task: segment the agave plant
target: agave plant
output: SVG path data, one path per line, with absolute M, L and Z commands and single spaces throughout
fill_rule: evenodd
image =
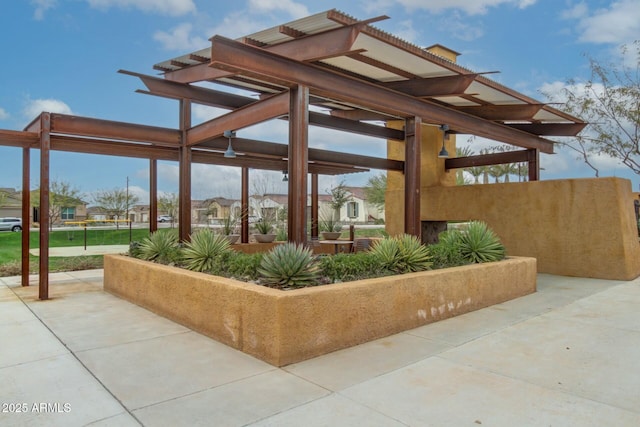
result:
M 371 255 L 377 259 L 381 267 L 387 270 L 396 272 L 398 269 L 399 255 L 399 245 L 397 239 L 393 238 L 386 238 L 376 242 L 371 250 Z
M 372 249 L 372 254 L 377 258 L 379 262 L 385 269 L 399 273 L 413 272 L 426 270 L 431 267 L 430 255 L 427 247 L 420 242 L 417 237 L 409 235 L 403 235 L 398 237 L 385 239 L 378 242 Z
M 416 236 L 409 235 L 405 234 L 397 238 L 399 245 L 400 265 L 403 272 L 413 272 L 426 270 L 430 268 L 432 264 L 430 261 L 430 255 L 426 246 L 421 243 Z
M 178 240 L 176 233 L 169 231 L 160 231 L 151 234 L 148 238 L 143 239 L 138 246 L 138 254 L 141 259 L 153 261 L 166 264 L 170 263 L 176 259 L 179 251 Z
M 310 249 L 294 243 L 285 243 L 275 247 L 263 257 L 260 267 L 258 270 L 262 282 L 269 286 L 284 288 L 296 288 L 308 286 L 314 284 L 319 279 L 319 266 Z
M 500 241 L 497 235 L 488 227 L 486 223 L 479 221 L 471 221 L 465 232 L 461 233 L 459 238 L 460 252 L 463 258 L 473 263 L 491 262 L 500 260 L 505 257 L 505 248 Z
M 190 242 L 186 244 L 183 250 L 183 259 L 185 262 L 185 267 L 190 270 L 201 272 L 213 270 L 218 260 L 225 254 L 231 252 L 229 240 L 224 236 L 219 234 L 215 234 L 209 229 L 203 229 L 192 235 Z

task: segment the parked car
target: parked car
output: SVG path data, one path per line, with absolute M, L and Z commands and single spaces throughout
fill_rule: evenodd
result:
M 158 222 L 164 223 L 165 222 L 170 222 L 172 221 L 172 217 L 169 215 L 160 215 L 158 218 Z
M 22 230 L 22 219 L 15 217 L 8 217 L 4 218 L 0 218 L 0 231 L 8 231 L 17 232 Z

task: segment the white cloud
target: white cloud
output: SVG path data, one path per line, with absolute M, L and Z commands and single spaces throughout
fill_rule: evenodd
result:
M 248 8 L 255 13 L 266 13 L 276 11 L 287 12 L 292 18 L 300 18 L 310 15 L 309 11 L 305 5 L 289 0 L 249 0 Z
M 169 50 L 191 51 L 206 48 L 210 43 L 204 38 L 191 35 L 193 27 L 190 23 L 183 23 L 171 29 L 169 32 L 161 31 L 154 32 L 153 38 L 162 44 L 164 49 Z
M 445 21 L 440 23 L 442 30 L 448 32 L 458 39 L 465 41 L 471 41 L 479 38 L 484 35 L 484 31 L 480 22 L 471 22 L 468 17 L 463 17 L 459 12 L 455 11 L 451 14 L 450 18 Z
M 640 8 L 637 0 L 619 0 L 611 3 L 608 8 L 602 8 L 589 13 L 586 5 L 582 3 L 564 12 L 563 17 L 578 20 L 577 27 L 580 33 L 579 40 L 583 42 L 594 43 L 612 43 L 617 44 L 630 42 L 638 38 L 638 34 L 640 34 Z
M 192 109 L 192 113 L 194 121 L 194 125 L 207 121 L 224 114 L 228 113 L 229 111 L 225 109 L 217 108 L 199 104 L 193 104 Z
M 60 100 L 52 99 L 37 99 L 33 100 L 29 99 L 23 110 L 24 115 L 29 119 L 33 119 L 41 113 L 45 112 L 67 114 L 71 115 L 73 113 L 71 109 L 67 104 Z
M 56 6 L 57 0 L 31 0 L 31 4 L 35 6 L 34 14 L 33 16 L 35 20 L 43 20 L 45 12 L 50 9 Z
M 0 108 L 0 120 L 5 120 L 9 118 L 9 114 L 2 108 Z
M 419 32 L 413 28 L 413 22 L 410 20 L 406 20 L 399 23 L 399 28 L 395 31 L 395 35 L 400 38 L 406 41 L 414 43 L 416 42 L 419 36 Z
M 460 10 L 469 15 L 473 15 L 486 14 L 489 8 L 499 6 L 504 4 L 509 5 L 514 5 L 519 8 L 523 9 L 535 4 L 537 0 L 451 0 L 431 0 L 427 2 L 423 0 L 395 0 L 400 4 L 410 10 L 423 9 L 433 12 L 441 12 L 445 10 L 452 9 Z
M 157 13 L 172 16 L 178 16 L 190 13 L 196 13 L 196 8 L 195 3 L 191 0 L 86 0 L 90 6 L 98 9 L 105 10 L 112 7 L 129 8 L 135 8 L 147 13 Z

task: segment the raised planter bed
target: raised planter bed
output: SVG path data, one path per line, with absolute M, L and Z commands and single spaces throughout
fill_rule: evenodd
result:
M 536 291 L 536 260 L 532 258 L 512 258 L 498 262 L 364 280 L 285 291 L 162 265 L 118 255 L 104 255 L 104 290 L 112 293 L 237 349 L 277 366 L 283 366 L 437 321 L 529 294 Z

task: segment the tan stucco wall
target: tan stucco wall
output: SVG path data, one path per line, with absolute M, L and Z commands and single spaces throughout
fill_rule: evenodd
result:
M 277 366 L 283 366 L 388 335 L 522 296 L 534 292 L 536 288 L 536 260 L 531 258 L 515 258 L 500 262 L 469 266 L 287 291 L 282 291 L 228 279 L 183 270 L 116 255 L 106 255 L 104 262 L 104 289 L 233 347 Z
M 618 178 L 596 178 L 464 186 L 422 188 L 421 220 L 468 220 L 475 219 L 487 222 L 501 238 L 507 249 L 508 256 L 528 256 L 537 258 L 539 272 L 573 276 L 621 280 L 630 280 L 640 275 L 640 251 L 630 181 Z
M 445 172 L 444 159 L 437 157 L 442 147 L 442 133 L 436 125 L 423 125 L 421 130 L 422 134 L 420 151 L 421 175 L 420 184 L 422 188 L 437 186 L 455 186 L 456 182 L 455 172 Z M 385 194 L 385 227 L 387 232 L 393 236 L 404 233 L 404 176 L 402 172 L 388 171 L 387 176 L 387 190 Z M 387 158 L 397 160 L 405 160 L 405 142 L 387 140 Z M 450 135 L 449 139 L 445 141 L 445 146 L 451 157 L 455 157 L 456 149 L 456 142 L 455 135 Z M 389 121 L 386 126 L 396 129 L 403 129 L 404 121 Z

